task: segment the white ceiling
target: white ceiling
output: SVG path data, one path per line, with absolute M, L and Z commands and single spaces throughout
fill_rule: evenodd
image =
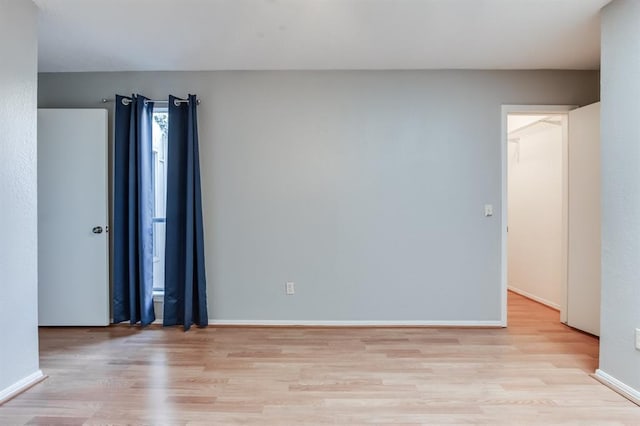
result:
M 68 71 L 318 69 L 599 69 L 599 9 L 611 0 L 34 0 L 40 9 L 39 38 L 39 68 L 41 72 Z

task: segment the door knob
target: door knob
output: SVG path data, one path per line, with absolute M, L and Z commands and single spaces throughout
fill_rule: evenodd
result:
M 103 232 L 103 228 L 100 226 L 95 226 L 94 228 L 93 226 L 92 232 L 95 234 L 99 234 Z

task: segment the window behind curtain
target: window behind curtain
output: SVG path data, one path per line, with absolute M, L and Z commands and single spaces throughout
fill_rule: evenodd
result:
M 165 241 L 166 217 L 166 185 L 167 179 L 166 168 L 168 133 L 168 111 L 166 107 L 162 107 L 154 106 L 152 130 L 153 148 L 153 170 L 154 206 L 153 229 L 153 290 L 159 292 L 164 292 Z

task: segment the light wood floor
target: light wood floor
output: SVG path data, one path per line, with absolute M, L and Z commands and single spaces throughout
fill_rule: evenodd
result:
M 40 330 L 41 368 L 50 378 L 0 407 L 0 425 L 38 424 L 55 425 L 103 424 L 202 425 L 234 424 L 285 425 L 330 423 L 337 424 L 553 424 L 640 425 L 640 408 L 589 377 L 597 366 L 598 340 L 559 324 L 558 313 L 514 294 L 509 295 L 509 329 L 391 328 L 217 328 L 182 330 L 154 327 L 144 330 L 122 326 L 103 328 L 46 328 Z

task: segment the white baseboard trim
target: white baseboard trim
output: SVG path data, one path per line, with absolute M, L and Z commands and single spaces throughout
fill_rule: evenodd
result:
M 512 286 L 508 286 L 508 290 L 523 296 L 530 299 L 556 310 L 560 311 L 561 308 L 559 304 L 550 301 L 540 297 L 534 295 L 530 293 Z
M 407 321 L 385 320 L 349 320 L 345 321 L 325 320 L 237 320 L 215 319 L 207 319 L 210 326 L 245 326 L 268 327 L 470 327 L 503 328 L 504 324 L 500 320 L 490 321 L 433 321 L 411 320 Z M 156 320 L 152 323 L 162 325 L 162 318 L 156 312 Z
M 0 391 L 0 405 L 26 390 L 32 386 L 45 379 L 46 377 L 41 370 L 37 370 L 37 371 L 24 378 L 4 389 Z
M 640 406 L 640 391 L 633 388 L 629 386 L 599 369 L 597 369 L 595 373 L 591 376 L 600 382 L 634 403 Z
M 493 328 L 502 327 L 501 320 L 489 321 L 385 321 L 357 320 L 338 321 L 314 320 L 238 320 L 208 319 L 210 326 L 222 325 L 229 326 L 265 326 L 269 327 L 282 326 L 319 327 L 489 327 Z

